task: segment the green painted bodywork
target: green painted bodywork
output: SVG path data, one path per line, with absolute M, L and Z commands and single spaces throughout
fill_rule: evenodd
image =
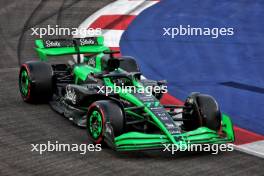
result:
M 234 142 L 234 133 L 232 123 L 230 119 L 227 115 L 223 115 L 222 118 L 222 135 L 221 135 L 215 131 L 210 129 L 206 127 L 201 127 L 189 132 L 184 132 L 180 134 L 172 136 L 176 139 L 176 142 L 172 142 L 167 135 L 163 134 L 148 134 L 137 132 L 129 132 L 121 135 L 115 138 L 116 149 L 121 151 L 134 150 L 152 149 L 159 148 L 164 148 L 164 144 L 173 144 L 180 148 L 184 147 L 188 144 L 219 144 L 230 143 Z
M 92 73 L 100 73 L 102 71 L 101 64 L 102 66 L 101 62 L 101 58 L 105 55 L 104 54 L 99 52 L 96 56 L 95 60 L 96 62 L 96 66 L 94 67 L 91 66 L 86 64 L 87 65 L 77 65 L 75 66 L 73 71 L 75 76 L 75 82 L 77 85 L 79 81 L 85 81 L 88 75 Z
M 227 115 L 222 115 L 222 136 L 215 131 L 209 129 L 205 127 L 201 127 L 195 130 L 187 132 L 182 131 L 182 133 L 175 135 L 171 134 L 165 126 L 153 112 L 150 108 L 150 103 L 144 103 L 138 99 L 134 94 L 124 92 L 119 94 L 120 98 L 129 102 L 138 107 L 143 107 L 143 110 L 150 118 L 147 120 L 151 123 L 157 126 L 160 130 L 160 134 L 148 134 L 137 132 L 128 132 L 118 136 L 114 140 L 116 150 L 136 150 L 158 148 L 162 148 L 164 144 L 174 144 L 180 147 L 188 142 L 191 143 L 207 143 L 214 144 L 223 143 L 234 142 L 234 134 L 233 127 L 232 123 L 230 119 Z M 87 64 L 76 64 L 73 69 L 73 73 L 75 78 L 75 83 L 80 84 L 85 81 L 88 75 L 92 73 L 99 73 L 103 71 L 101 60 L 104 55 L 103 52 L 111 50 L 109 48 L 103 45 L 103 37 L 98 37 L 97 41 L 98 45 L 86 46 L 79 46 L 80 53 L 91 53 L 96 54 L 95 61 L 95 66 L 91 66 Z M 47 56 L 52 56 L 72 54 L 77 54 L 74 47 L 52 48 L 45 48 L 42 40 L 36 40 L 36 50 L 39 55 L 40 59 L 43 61 L 47 60 Z M 132 84 L 139 89 L 145 88 L 140 81 L 133 77 L 132 80 Z M 128 109 L 125 109 L 126 113 L 129 114 L 138 119 L 144 118 L 144 115 L 140 115 L 133 112 Z M 103 78 L 104 84 L 107 86 L 114 86 L 110 78 Z M 160 105 L 160 102 L 157 100 L 154 104 L 155 107 Z M 122 69 L 118 69 L 116 70 L 122 72 Z M 90 61 L 87 57 L 85 61 Z

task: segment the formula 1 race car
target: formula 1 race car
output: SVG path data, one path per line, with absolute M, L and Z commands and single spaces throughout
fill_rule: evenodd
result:
M 35 41 L 36 49 L 41 61 L 29 61 L 21 65 L 19 76 L 19 87 L 21 95 L 24 101 L 30 103 L 38 103 L 48 102 L 54 110 L 61 114 L 79 126 L 86 127 L 90 140 L 94 143 L 98 144 L 103 142 L 113 149 L 121 151 L 134 150 L 159 149 L 164 147 L 164 144 L 182 145 L 188 142 L 192 144 L 219 144 L 233 142 L 234 138 L 233 126 L 231 120 L 227 115 L 221 114 L 218 105 L 213 97 L 199 93 L 191 93 L 183 105 L 166 105 L 159 103 L 164 92 L 154 92 L 155 89 L 164 86 L 167 82 L 149 80 L 142 77 L 140 70 L 134 58 L 126 56 L 116 57 L 114 52 L 104 45 L 104 38 L 101 36 L 97 37 L 79 38 L 69 39 L 45 40 L 39 39 Z M 65 64 L 50 64 L 47 60 L 47 56 L 58 56 L 61 55 L 77 55 L 77 58 L 73 59 Z M 125 86 L 134 87 L 133 91 L 128 91 Z M 109 90 L 115 90 L 116 85 L 121 87 L 118 92 Z M 146 87 L 157 87 L 148 91 Z

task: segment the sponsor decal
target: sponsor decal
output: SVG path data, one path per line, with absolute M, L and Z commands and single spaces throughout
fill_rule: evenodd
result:
M 94 38 L 83 38 L 79 39 L 79 45 L 82 46 L 90 45 L 94 45 L 98 44 L 96 38 L 92 37 Z
M 53 40 L 44 40 L 44 47 L 47 48 L 51 48 L 66 47 L 73 47 L 74 45 L 72 41 L 70 40 L 65 40 L 55 39 Z
M 46 42 L 45 40 L 45 46 L 46 48 L 55 47 L 61 47 L 61 46 L 60 42 L 56 41 L 47 40 Z
M 69 100 L 74 104 L 76 104 L 77 95 L 76 94 L 74 90 L 75 89 L 70 88 L 72 87 L 68 85 L 66 88 L 66 90 L 65 99 Z
M 89 58 L 88 65 L 94 67 L 96 66 L 95 58 L 94 57 L 90 57 L 92 58 Z
M 42 40 L 45 42 L 43 43 L 45 48 L 50 48 L 67 47 L 74 47 L 74 41 L 72 40 L 75 40 L 77 45 L 79 46 L 96 45 L 98 44 L 97 39 L 96 37 L 90 37 L 86 38 L 82 38 L 68 39 L 69 40 L 65 39 L 58 39 L 46 40 Z

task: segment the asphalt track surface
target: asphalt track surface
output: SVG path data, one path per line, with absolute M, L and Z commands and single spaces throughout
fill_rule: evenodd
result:
M 61 116 L 52 111 L 49 106 L 44 104 L 34 105 L 30 105 L 23 102 L 20 97 L 18 90 L 17 80 L 18 76 L 18 57 L 23 62 L 29 57 L 36 57 L 32 49 L 33 45 L 33 39 L 27 29 L 31 26 L 38 25 L 56 24 L 58 22 L 63 25 L 70 26 L 78 26 L 87 16 L 111 1 L 99 1 L 94 0 L 93 3 L 86 1 L 17 1 L 20 3 L 5 1 L 1 0 L 0 17 L 1 21 L 0 26 L 0 36 L 1 34 L 0 47 L 1 51 L 0 56 L 0 145 L 0 175 L 78 175 L 128 175 L 204 175 L 257 175 L 264 175 L 263 159 L 245 154 L 237 151 L 220 153 L 219 155 L 214 155 L 207 153 L 178 153 L 172 156 L 168 153 L 155 151 L 141 152 L 126 152 L 118 153 L 106 148 L 99 152 L 88 152 L 84 155 L 81 155 L 77 152 L 48 152 L 41 155 L 35 152 L 31 152 L 31 144 L 54 142 L 76 144 L 89 143 L 85 130 L 77 127 Z

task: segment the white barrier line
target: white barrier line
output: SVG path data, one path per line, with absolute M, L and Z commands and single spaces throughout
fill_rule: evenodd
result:
M 239 151 L 249 154 L 259 157 L 264 158 L 264 140 L 260 141 L 258 141 L 246 144 L 238 145 L 234 145 L 234 148 Z
M 109 4 L 96 12 L 83 21 L 79 27 L 80 28 L 87 28 L 97 19 L 101 16 L 104 15 L 137 15 L 143 11 L 145 9 L 157 3 L 158 2 L 152 1 L 133 1 L 119 0 Z

